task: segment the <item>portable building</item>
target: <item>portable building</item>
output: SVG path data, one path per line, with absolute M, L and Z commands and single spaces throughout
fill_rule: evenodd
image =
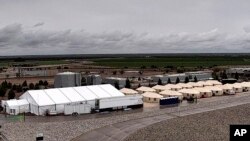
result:
M 213 95 L 211 90 L 203 87 L 204 88 L 193 88 L 193 90 L 196 90 L 200 92 L 201 99 L 202 98 L 212 97 L 212 95 Z
M 144 102 L 157 103 L 161 100 L 159 99 L 164 97 L 163 96 L 153 92 L 146 92 L 142 94 L 143 98 L 143 100 Z
M 175 84 L 181 87 L 183 89 L 189 89 L 193 88 L 193 86 L 189 84 L 185 83 L 177 83 L 179 84 Z
M 177 84 L 169 84 L 165 85 L 165 86 L 170 88 L 171 90 L 176 91 L 181 90 L 183 88 Z
M 207 87 L 203 87 L 212 91 L 213 96 L 216 96 L 223 95 L 223 89 L 217 86 L 205 86 Z
M 184 89 L 177 91 L 181 93 L 182 93 L 184 98 L 190 98 L 191 97 L 196 98 L 200 98 L 200 92 L 196 90 L 192 89 Z
M 175 91 L 169 90 L 165 90 L 159 93 L 159 94 L 163 96 L 164 97 L 178 97 L 179 100 L 183 100 L 183 96 L 182 93 Z
M 170 90 L 171 88 L 166 86 L 160 85 L 155 85 L 157 86 L 151 87 L 157 91 L 155 92 L 160 92 L 166 90 Z
M 156 92 L 156 90 L 152 88 L 143 86 L 140 87 L 136 89 L 140 94 L 147 92 Z
M 3 107 L 4 105 L 4 109 L 5 108 L 7 113 L 14 115 L 19 115 L 17 114 L 28 112 L 29 110 L 29 104 L 27 100 L 23 99 L 18 100 L 14 99 L 6 101 L 5 100 Z
M 138 92 L 132 89 L 127 88 L 124 88 L 120 89 L 120 91 L 121 92 L 126 95 L 131 95 L 138 94 Z

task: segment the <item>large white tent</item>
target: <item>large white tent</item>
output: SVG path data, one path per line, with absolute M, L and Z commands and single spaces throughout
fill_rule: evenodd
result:
M 41 90 L 30 90 L 23 94 L 19 99 L 23 99 L 27 100 L 30 105 L 30 112 L 35 114 L 38 115 L 45 115 L 47 111 L 55 111 L 58 113 L 65 113 L 66 106 L 68 110 L 75 110 L 79 109 L 81 113 L 90 112 L 88 111 L 90 110 L 86 108 L 90 108 L 94 109 L 96 105 L 96 100 L 99 99 L 104 98 L 121 97 L 125 96 L 125 95 L 111 85 L 110 84 L 107 84 L 103 85 L 88 86 L 74 87 L 60 88 Z M 86 111 L 83 110 L 85 107 Z M 76 105 L 80 105 L 80 107 L 78 106 Z

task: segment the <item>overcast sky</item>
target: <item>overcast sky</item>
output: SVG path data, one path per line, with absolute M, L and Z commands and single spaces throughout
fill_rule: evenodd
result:
M 0 55 L 19 55 L 48 54 L 64 54 L 119 53 L 193 53 L 204 52 L 214 53 L 221 52 L 250 52 L 250 0 L 0 0 Z

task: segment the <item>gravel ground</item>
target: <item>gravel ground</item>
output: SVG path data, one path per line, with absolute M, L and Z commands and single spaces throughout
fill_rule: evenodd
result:
M 229 141 L 229 124 L 250 124 L 250 109 L 249 111 L 250 104 L 245 104 L 247 105 L 243 105 L 224 109 L 213 111 L 192 115 L 176 118 L 157 123 L 137 131 L 125 139 L 125 141 L 183 141 Z
M 244 102 L 250 102 L 250 94 L 243 94 L 240 96 L 235 96 L 234 98 L 230 97 L 224 97 L 216 99 L 201 100 L 201 102 L 197 104 L 192 104 L 188 106 L 183 107 L 179 107 L 167 108 L 153 111 L 136 113 L 116 115 L 100 118 L 87 119 L 83 120 L 68 121 L 44 122 L 17 122 L 5 123 L 3 126 L 3 132 L 8 139 L 12 141 L 33 141 L 37 133 L 43 133 L 46 141 L 67 141 L 72 139 L 86 132 L 112 124 L 125 121 L 130 120 L 147 117 L 160 115 L 190 109 L 202 107 L 211 107 L 215 106 L 219 104 L 237 103 Z M 222 116 L 221 119 L 225 119 Z

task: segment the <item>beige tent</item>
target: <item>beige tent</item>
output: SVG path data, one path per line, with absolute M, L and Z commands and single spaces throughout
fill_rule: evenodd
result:
M 203 87 L 203 84 L 195 82 L 188 82 L 190 83 L 186 83 L 192 86 L 193 87 Z
M 194 98 L 200 98 L 200 92 L 196 90 L 192 89 L 183 89 L 178 91 L 178 92 L 182 93 L 184 98 L 188 98 L 192 96 Z
M 228 94 L 233 91 L 234 91 L 232 86 L 226 85 L 217 85 L 217 87 L 221 88 L 223 90 L 223 94 Z
M 181 87 L 176 84 L 177 85 L 173 84 L 168 84 L 164 86 L 171 88 L 170 89 L 172 90 L 175 91 L 181 90 L 183 88 Z
M 181 87 L 183 89 L 189 89 L 193 88 L 193 86 L 189 84 L 185 83 L 177 83 L 179 84 L 175 84 Z
M 152 88 L 148 87 L 142 86 L 136 89 L 140 94 L 141 94 L 145 92 L 156 92 L 156 90 Z
M 155 89 L 158 93 L 159 92 L 166 90 L 170 90 L 172 88 L 165 86 L 161 85 L 157 85 L 151 88 Z
M 163 96 L 153 92 L 146 92 L 142 94 L 143 98 L 144 103 L 145 102 L 156 103 L 160 101 L 160 98 L 163 98 Z
M 243 82 L 239 84 L 242 86 L 244 92 L 250 91 L 250 82 Z
M 165 97 L 170 97 L 174 96 L 179 98 L 179 100 L 183 100 L 183 96 L 182 93 L 175 91 L 170 90 L 166 90 L 159 93 L 159 94 Z
M 203 88 L 205 88 L 211 90 L 213 95 L 216 96 L 223 95 L 223 89 L 219 87 L 215 86 L 207 86 Z
M 236 83 L 232 84 L 224 84 L 226 85 L 233 88 L 233 89 L 236 93 L 240 93 L 243 92 L 243 88 L 240 83 Z
M 216 80 L 207 80 L 206 82 L 213 84 L 213 86 L 220 85 L 222 85 L 222 83 Z
M 125 94 L 126 95 L 131 95 L 138 94 L 138 92 L 132 89 L 127 88 L 123 88 L 119 91 Z
M 213 95 L 211 90 L 203 87 L 204 88 L 193 88 L 193 90 L 196 90 L 200 92 L 200 96 L 203 98 L 212 97 L 212 95 Z

